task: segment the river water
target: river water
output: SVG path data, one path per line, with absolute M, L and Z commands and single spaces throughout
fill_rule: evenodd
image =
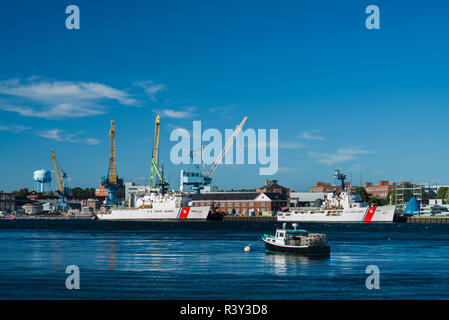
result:
M 244 247 L 257 240 L 265 233 L 274 233 L 277 223 L 252 222 L 117 222 L 82 220 L 0 220 L 0 299 L 449 299 L 449 224 L 413 224 L 397 223 L 375 224 L 301 224 L 300 228 L 327 234 L 331 251 L 330 259 L 318 259 L 265 253 L 262 241 L 253 244 L 249 253 L 244 252 Z M 65 272 L 68 265 L 76 265 L 80 271 L 80 290 L 68 290 L 65 285 L 68 276 Z M 365 283 L 368 276 L 366 269 L 370 264 L 379 267 L 380 289 L 368 290 Z

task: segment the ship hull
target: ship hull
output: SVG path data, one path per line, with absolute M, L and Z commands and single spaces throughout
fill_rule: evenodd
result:
M 391 205 L 387 206 L 377 206 L 365 208 L 353 208 L 346 210 L 320 210 L 284 212 L 278 214 L 277 219 L 278 221 L 287 222 L 393 222 L 395 211 L 395 206 Z
M 206 220 L 208 216 L 210 208 L 208 205 L 203 207 L 189 207 L 157 209 L 145 209 L 113 208 L 110 213 L 98 214 L 97 217 L 100 220 L 130 220 L 134 221 L 147 220 L 158 220 L 162 221 L 167 220 L 175 221 L 196 220 Z
M 265 251 L 271 253 L 291 254 L 309 256 L 330 256 L 330 246 L 285 246 L 267 242 L 268 241 L 264 240 L 265 246 Z

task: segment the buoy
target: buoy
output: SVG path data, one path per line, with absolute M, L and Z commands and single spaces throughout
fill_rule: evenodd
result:
M 244 249 L 245 252 L 249 252 L 250 250 L 250 246 L 246 246 Z

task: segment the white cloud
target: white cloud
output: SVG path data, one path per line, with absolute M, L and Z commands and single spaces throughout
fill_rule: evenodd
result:
M 54 140 L 62 142 L 64 141 L 72 143 L 86 144 L 93 145 L 97 145 L 101 142 L 100 141 L 99 139 L 91 138 L 87 137 L 89 138 L 79 137 L 83 135 L 83 132 L 74 133 L 70 134 L 64 134 L 63 130 L 57 129 L 46 129 L 48 130 L 40 131 L 36 132 L 37 135 L 45 138 Z
M 180 119 L 181 118 L 188 118 L 193 116 L 193 111 L 197 108 L 193 107 L 186 107 L 181 110 L 165 109 L 161 111 L 161 114 L 164 116 L 171 118 L 176 118 Z
M 63 139 L 61 136 L 61 134 L 62 130 L 58 129 L 50 129 L 52 130 L 48 130 L 37 132 L 37 136 L 38 135 L 42 137 L 59 141 L 63 141 Z
M 364 149 L 354 148 L 345 148 L 343 149 L 337 149 L 338 153 L 345 154 L 371 154 L 375 152 L 373 151 Z
M 76 118 L 97 115 L 105 113 L 105 108 L 101 106 L 95 105 L 97 106 L 80 105 L 76 106 L 70 103 L 64 103 L 42 109 L 35 109 L 30 107 L 14 106 L 0 106 L 1 110 L 15 112 L 23 116 L 42 118 L 48 119 L 65 118 Z
M 314 134 L 318 132 L 318 130 L 313 130 L 309 131 L 306 131 L 299 135 L 299 138 L 306 140 L 324 140 L 327 139 L 323 136 L 316 135 Z
M 336 163 L 349 161 L 352 160 L 357 159 L 357 155 L 364 154 L 371 154 L 375 152 L 373 151 L 363 149 L 353 148 L 342 148 L 337 150 L 337 152 L 332 154 L 330 153 L 325 153 L 309 152 L 309 156 L 317 159 L 316 162 L 328 165 L 332 165 Z
M 12 124 L 6 125 L 2 123 L 0 123 L 0 131 L 5 131 L 15 133 L 19 133 L 28 130 L 29 128 L 25 126 L 17 124 Z
M 93 145 L 97 145 L 101 142 L 100 141 L 99 139 L 91 138 L 87 138 L 86 141 L 87 144 Z
M 48 81 L 34 77 L 22 82 L 17 79 L 12 79 L 0 81 L 0 95 L 7 97 L 0 102 L 0 109 L 6 111 L 15 112 L 23 116 L 36 117 L 49 119 L 66 118 L 86 117 L 105 113 L 105 108 L 97 103 L 104 100 L 114 100 L 123 105 L 136 105 L 139 103 L 130 95 L 124 91 L 116 89 L 100 83 L 90 82 Z
M 141 82 L 136 82 L 135 85 L 136 85 L 143 88 L 145 92 L 149 95 L 152 100 L 154 101 L 156 100 L 156 96 L 159 92 L 164 90 L 166 88 L 165 85 L 161 84 L 154 84 L 153 81 L 145 81 Z

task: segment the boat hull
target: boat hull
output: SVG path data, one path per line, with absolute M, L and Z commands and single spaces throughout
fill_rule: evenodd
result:
M 327 246 L 286 246 L 270 243 L 264 240 L 265 246 L 265 251 L 270 253 L 293 254 L 297 255 L 314 256 L 330 256 L 330 247 L 326 245 Z
M 97 217 L 100 220 L 131 220 L 135 221 L 146 220 L 173 220 L 177 221 L 194 220 L 206 220 L 208 216 L 210 208 L 208 205 L 203 207 L 189 207 L 157 209 L 117 208 L 113 208 L 110 213 L 98 214 Z
M 390 205 L 388 206 L 377 206 L 365 208 L 353 208 L 346 210 L 320 210 L 284 212 L 278 214 L 277 220 L 283 222 L 393 222 L 395 211 L 395 206 Z

